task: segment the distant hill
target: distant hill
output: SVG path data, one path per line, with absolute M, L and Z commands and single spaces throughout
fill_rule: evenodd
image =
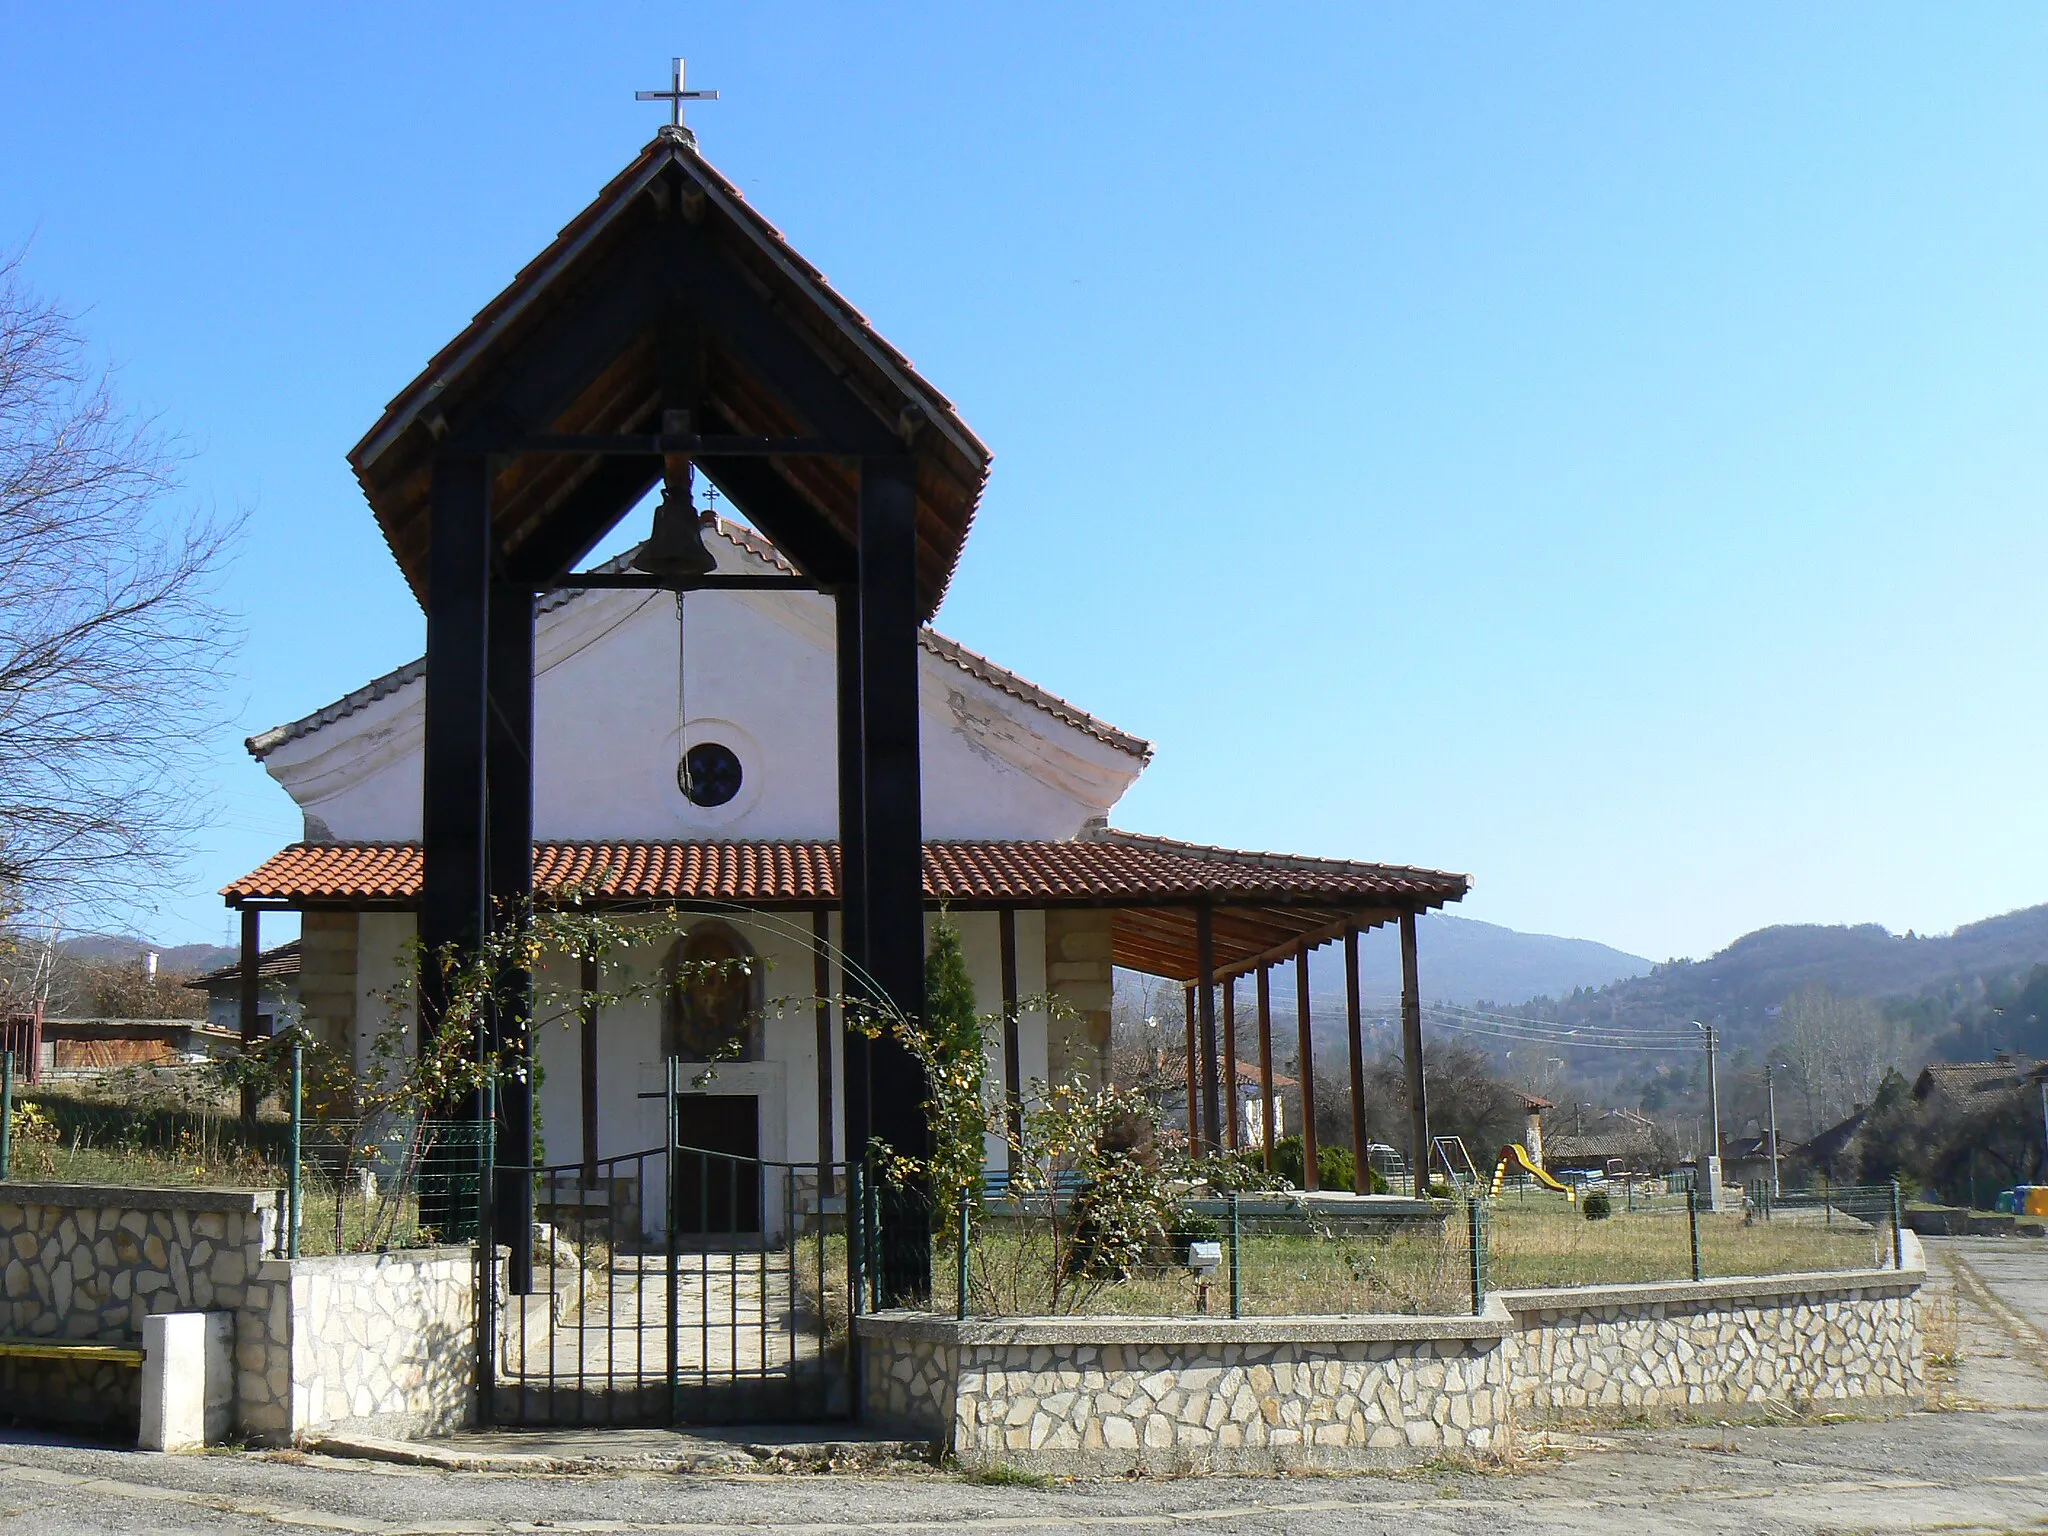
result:
M 1518 932 L 1503 926 L 1431 912 L 1419 919 L 1417 937 L 1421 990 L 1428 1001 L 1467 1005 L 1484 1000 L 1502 1004 L 1596 987 L 1651 970 L 1651 961 L 1592 941 Z M 1380 1006 L 1399 996 L 1401 981 L 1397 932 L 1391 925 L 1364 935 L 1360 949 L 1361 993 Z M 1327 1020 L 1343 1018 L 1345 986 L 1339 949 L 1321 950 L 1311 964 L 1312 1009 L 1321 1030 Z M 1275 980 L 1275 1006 L 1291 1018 L 1294 994 L 1290 971 L 1281 966 Z M 1250 996 L 1248 983 L 1239 995 Z
M 1503 1004 L 1597 987 L 1651 970 L 1652 962 L 1593 941 L 1519 932 L 1499 925 L 1441 913 L 1427 913 L 1416 925 L 1420 988 L 1426 1000 L 1468 1005 L 1484 1000 Z M 1365 935 L 1360 947 L 1361 990 L 1366 997 L 1383 1000 L 1398 997 L 1401 984 L 1397 931 L 1390 926 Z M 1341 1015 L 1344 990 L 1341 962 L 1320 956 L 1311 963 L 1312 1005 L 1319 1016 L 1328 1008 Z
M 2048 904 L 1972 923 L 1943 936 L 1894 935 L 1880 926 L 1786 925 L 1748 933 L 1709 959 L 1672 961 L 1597 989 L 1534 999 L 1523 1012 L 1573 1023 L 1600 1022 L 1646 1027 L 1698 1019 L 1725 1025 L 1731 1042 L 1764 1030 L 1772 1011 L 1791 993 L 1815 982 L 1839 993 L 1881 1000 L 1923 996 L 1955 985 L 1974 989 L 1987 979 L 2019 974 L 2048 961 Z
M 77 935 L 58 941 L 58 951 L 80 960 L 134 962 L 152 949 L 157 951 L 161 971 L 184 975 L 198 974 L 235 962 L 239 957 L 235 949 L 201 943 L 165 947 L 133 935 Z

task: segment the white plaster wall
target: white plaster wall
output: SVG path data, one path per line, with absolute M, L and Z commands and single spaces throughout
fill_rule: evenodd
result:
M 677 625 L 674 599 L 663 592 L 600 591 L 581 594 L 540 615 L 536 635 L 535 834 L 544 839 L 832 838 L 837 829 L 835 633 L 831 600 L 806 592 L 693 594 L 686 608 L 688 740 L 724 739 L 741 757 L 745 787 L 727 806 L 705 809 L 688 803 L 677 788 Z M 1066 838 L 1109 811 L 1143 768 L 1139 760 L 921 650 L 919 691 L 926 838 Z M 323 834 L 345 840 L 407 840 L 419 836 L 425 683 L 417 678 L 387 697 L 272 752 L 264 764 Z M 765 569 L 732 546 L 716 539 L 723 570 Z

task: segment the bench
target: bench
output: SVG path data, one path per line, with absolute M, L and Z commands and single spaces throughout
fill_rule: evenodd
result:
M 0 1336 L 0 1358 L 24 1358 L 105 1362 L 139 1369 L 145 1364 L 145 1350 L 139 1345 L 117 1344 L 93 1340 Z
M 32 1359 L 106 1364 L 141 1370 L 141 1409 L 138 1447 L 147 1450 L 189 1450 L 224 1439 L 232 1413 L 231 1353 L 234 1335 L 234 1315 L 226 1312 L 158 1313 L 145 1317 L 141 1343 L 13 1335 L 0 1337 L 0 1359 Z

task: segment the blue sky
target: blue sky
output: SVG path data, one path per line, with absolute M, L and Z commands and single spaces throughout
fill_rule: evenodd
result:
M 132 396 L 187 436 L 194 497 L 254 514 L 230 594 L 247 621 L 236 723 L 217 754 L 224 818 L 155 929 L 166 940 L 224 936 L 215 889 L 297 833 L 290 805 L 239 749 L 242 733 L 303 713 L 420 651 L 423 626 L 342 460 L 389 396 L 652 135 L 658 110 L 632 101 L 679 50 L 725 99 L 693 113 L 708 154 L 949 395 L 997 453 L 994 478 L 940 626 L 1159 747 L 1120 824 L 1205 841 L 1431 864 L 1476 875 L 1467 915 L 1666 955 L 1703 954 L 1770 921 L 1872 921 L 1925 932 L 2048 898 L 2047 713 L 2040 698 L 2048 389 L 2048 11 L 2011 7 L 612 6 L 605 9 L 496 6 L 11 7 L 0 73 L 0 245 L 26 245 L 32 281 L 76 309 Z

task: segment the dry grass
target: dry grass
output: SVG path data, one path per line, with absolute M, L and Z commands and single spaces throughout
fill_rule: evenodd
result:
M 1294 1231 L 1247 1233 L 1240 1257 L 1241 1313 L 1247 1316 L 1355 1314 L 1457 1314 L 1471 1306 L 1470 1257 L 1463 1218 L 1456 1214 L 1443 1227 L 1369 1236 L 1306 1225 Z M 1692 1275 L 1690 1234 L 1684 1209 L 1618 1211 L 1605 1221 L 1587 1222 L 1574 1205 L 1504 1202 L 1487 1212 L 1486 1289 L 1497 1290 L 1685 1280 Z M 977 1233 L 970 1268 L 970 1309 L 978 1315 L 1229 1315 L 1228 1265 L 1206 1283 L 1183 1266 L 1161 1265 L 1120 1282 L 1063 1280 L 1055 1298 L 1050 1247 L 1043 1233 L 1017 1223 L 988 1223 Z M 1803 1221 L 1749 1222 L 1737 1215 L 1701 1214 L 1701 1273 L 1707 1277 L 1823 1272 L 1869 1267 L 1883 1234 L 1866 1224 L 1838 1216 L 1833 1226 Z M 935 1306 L 950 1305 L 957 1284 L 953 1264 L 941 1261 L 935 1279 Z
M 1618 1210 L 1605 1221 L 1588 1221 L 1569 1205 L 1502 1202 L 1489 1214 L 1489 1284 L 1493 1290 L 1634 1283 L 1691 1278 L 1691 1246 L 1684 1209 Z M 1874 1228 L 1838 1215 L 1833 1226 L 1802 1221 L 1745 1222 L 1741 1215 L 1702 1213 L 1699 1218 L 1701 1274 L 1710 1277 L 1837 1271 L 1871 1266 L 1880 1234 Z

